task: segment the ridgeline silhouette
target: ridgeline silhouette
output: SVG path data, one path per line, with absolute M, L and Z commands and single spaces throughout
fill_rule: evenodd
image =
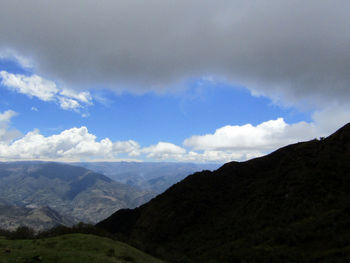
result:
M 298 143 L 284 147 L 266 156 L 243 162 L 229 162 L 214 172 L 206 171 L 193 174 L 142 206 L 133 210 L 127 209 L 120 210 L 104 221 L 100 222 L 97 226 L 115 234 L 121 239 L 147 252 L 173 262 L 221 262 L 349 262 L 350 258 L 350 123 L 329 137 Z

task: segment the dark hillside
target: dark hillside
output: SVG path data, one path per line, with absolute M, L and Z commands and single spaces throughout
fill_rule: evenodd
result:
M 350 123 L 326 139 L 310 141 L 287 146 L 263 157 L 244 162 L 230 162 L 213 172 L 206 171 L 193 174 L 141 207 L 133 210 L 121 210 L 97 225 L 117 235 L 128 242 L 146 251 L 175 262 L 349 262 L 350 252 Z

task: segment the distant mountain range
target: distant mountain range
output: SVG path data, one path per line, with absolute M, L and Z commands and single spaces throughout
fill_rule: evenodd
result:
M 163 192 L 174 184 L 180 181 L 190 174 L 198 171 L 207 170 L 214 170 L 220 167 L 220 164 L 206 164 L 184 163 L 156 162 L 88 162 L 86 163 L 73 163 L 76 165 L 81 166 L 93 171 L 103 174 L 116 181 L 125 184 L 145 190 L 148 190 L 158 194 Z
M 203 171 L 189 176 L 149 202 L 136 209 L 123 209 L 96 225 L 116 235 L 121 239 L 145 251 L 173 262 L 183 263 L 194 262 L 222 263 L 229 262 L 348 262 L 350 253 L 350 123 L 334 134 L 324 139 L 294 144 L 280 149 L 266 156 L 243 162 L 230 162 L 213 172 Z
M 84 168 L 60 163 L 34 162 L 11 162 L 7 163 L 0 163 L 0 204 L 4 205 L 0 209 L 0 215 L 4 217 L 6 209 L 9 216 L 13 213 L 19 215 L 26 215 L 49 209 L 59 213 L 62 218 L 72 218 L 72 220 L 61 220 L 65 224 L 70 224 L 71 221 L 96 222 L 105 218 L 121 208 L 131 207 L 135 207 L 151 199 L 155 194 L 148 191 L 140 190 L 124 184 L 118 183 L 103 175 Z

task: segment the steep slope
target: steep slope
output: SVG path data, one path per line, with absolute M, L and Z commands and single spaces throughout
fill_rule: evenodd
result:
M 96 172 L 101 173 L 118 182 L 126 184 L 142 189 L 151 191 L 157 194 L 164 192 L 167 189 L 174 184 L 180 181 L 190 174 L 198 171 L 207 170 L 216 170 L 221 165 L 215 164 L 206 164 L 184 163 L 154 162 L 89 162 L 87 163 L 76 163 L 76 165 L 81 166 Z
M 39 231 L 46 229 L 51 228 L 58 225 L 71 226 L 76 223 L 72 218 L 66 216 L 62 216 L 58 213 L 52 209 L 48 207 L 34 208 L 29 208 L 14 206 L 4 205 L 0 205 L 0 229 L 14 230 L 21 226 L 26 226 Z
M 0 198 L 6 201 L 10 205 L 15 205 L 25 207 L 43 207 L 48 206 L 57 211 L 62 215 L 70 215 L 78 221 L 91 222 L 96 222 L 108 216 L 120 208 L 135 207 L 149 200 L 153 195 L 146 191 L 142 191 L 120 183 L 115 182 L 104 175 L 93 172 L 84 168 L 58 163 L 34 162 L 15 162 L 11 163 L 0 163 Z
M 213 172 L 206 171 L 192 175 L 141 207 L 133 210 L 121 210 L 97 225 L 115 234 L 121 238 L 152 254 L 177 262 L 347 262 L 350 255 L 350 123 L 326 139 L 294 144 L 280 149 L 266 156 L 241 163 L 237 162 L 228 163 Z

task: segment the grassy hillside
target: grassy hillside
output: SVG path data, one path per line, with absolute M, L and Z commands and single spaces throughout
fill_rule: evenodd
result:
M 0 263 L 20 262 L 31 263 L 29 262 L 58 263 L 107 263 L 111 262 L 118 263 L 164 263 L 164 261 L 159 260 L 123 243 L 106 238 L 84 234 L 69 234 L 65 235 L 44 239 L 22 240 L 8 240 L 0 236 Z
M 328 138 L 290 145 L 263 157 L 244 162 L 233 162 L 226 164 L 214 172 L 206 171 L 192 175 L 141 207 L 132 210 L 128 209 L 120 210 L 110 217 L 97 225 L 102 228 L 123 238 L 128 242 L 152 254 L 178 263 L 191 262 L 201 263 L 248 262 L 349 262 L 350 256 L 350 123 Z

